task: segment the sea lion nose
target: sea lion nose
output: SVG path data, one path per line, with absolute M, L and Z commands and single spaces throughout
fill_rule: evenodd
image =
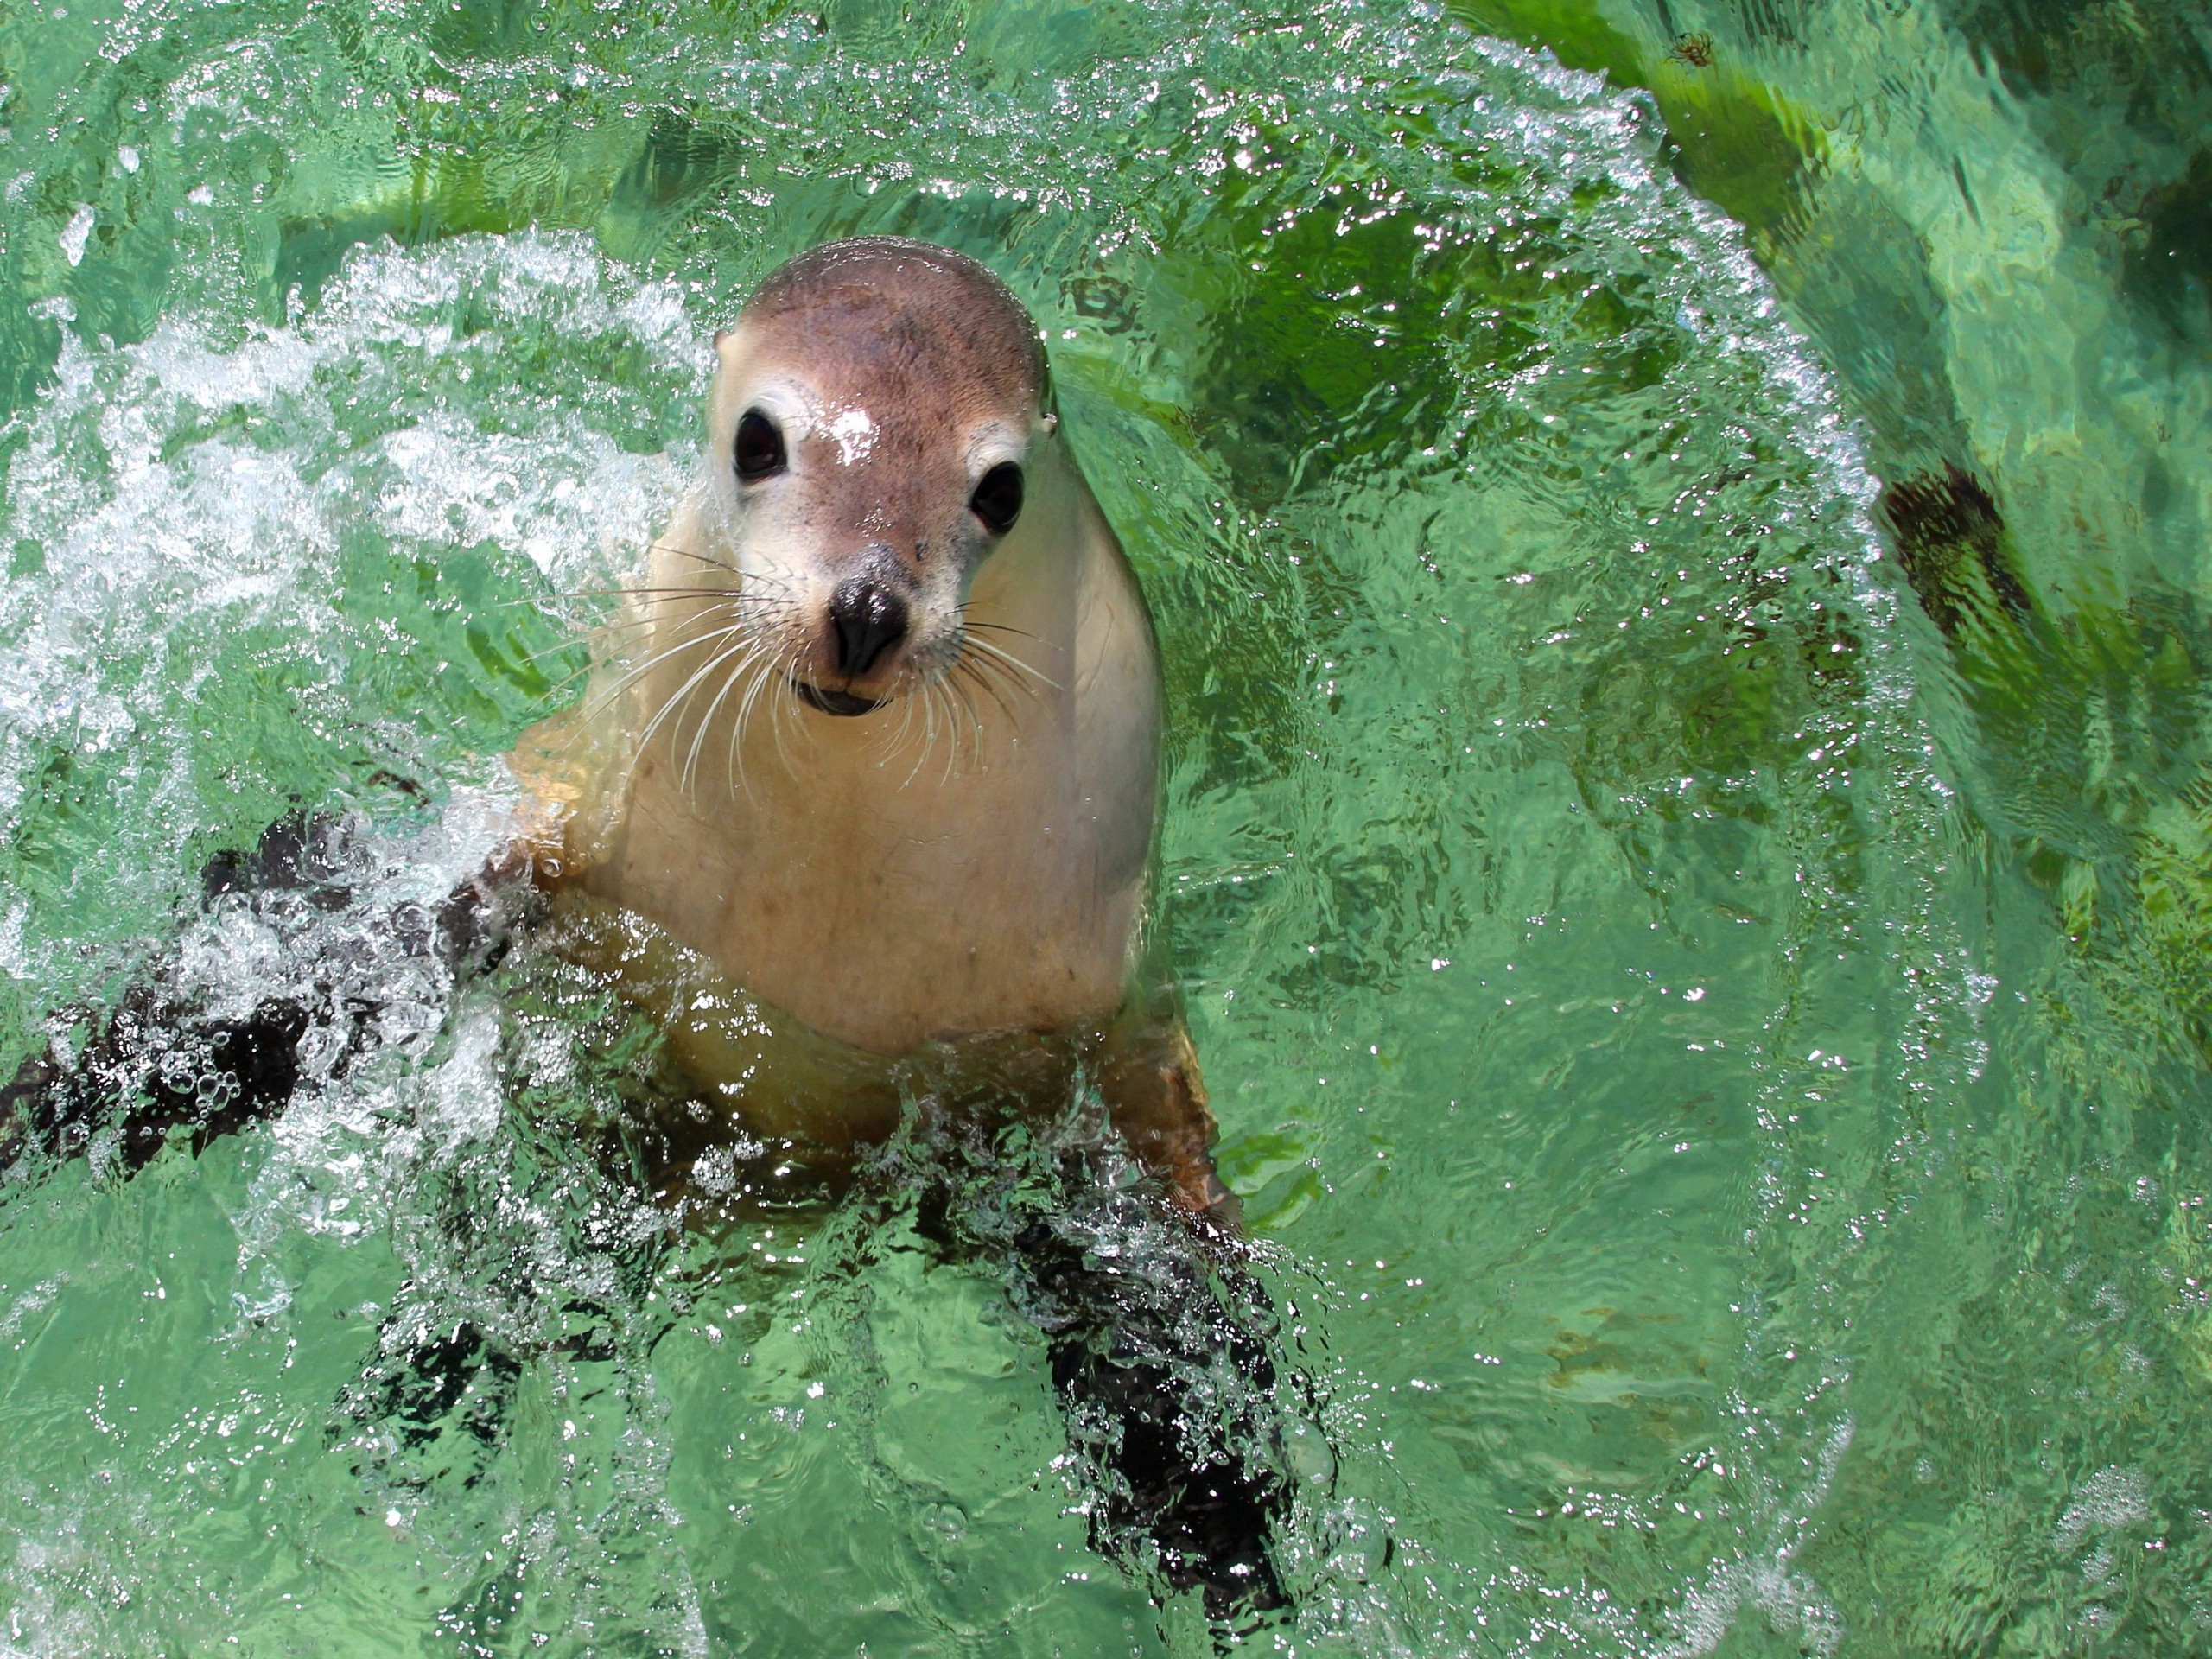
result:
M 831 595 L 828 611 L 836 635 L 840 672 L 855 677 L 867 674 L 883 652 L 902 638 L 908 626 L 905 601 L 881 585 L 867 578 L 854 578 L 839 584 Z

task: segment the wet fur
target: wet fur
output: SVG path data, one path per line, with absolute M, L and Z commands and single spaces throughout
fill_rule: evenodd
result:
M 1141 1155 L 1194 1208 L 1225 1200 L 1205 1153 L 1213 1127 L 1170 990 L 1139 972 L 1158 792 L 1160 690 L 1154 632 L 1135 580 L 1060 433 L 1034 326 L 998 279 L 963 257 L 920 245 L 874 238 L 814 251 L 772 276 L 718 343 L 704 466 L 616 626 L 607 663 L 580 709 L 525 736 L 515 769 L 564 812 L 550 884 L 641 918 L 759 1005 L 819 1037 L 892 1060 L 931 1045 L 1020 1033 L 1097 1035 L 1122 1122 Z M 912 622 L 896 656 L 861 677 L 840 677 L 825 610 L 836 587 L 858 574 L 899 586 Z M 686 1062 L 738 1110 L 795 1122 L 756 1050 L 694 1030 Z M 762 409 L 789 435 L 789 475 L 741 484 L 732 462 L 741 416 Z M 1027 499 L 1009 535 L 991 538 L 967 505 L 978 477 L 1001 461 L 1023 467 Z M 856 720 L 819 713 L 792 693 L 795 679 L 885 705 Z M 833 1101 L 814 1114 L 814 1138 L 833 1146 L 850 1140 Z M 639 975 L 639 1001 L 665 1001 L 651 969 Z

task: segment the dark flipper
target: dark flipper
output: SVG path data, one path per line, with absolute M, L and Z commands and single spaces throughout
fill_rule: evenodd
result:
M 296 810 L 269 825 L 252 849 L 235 849 L 218 852 L 201 870 L 202 900 L 211 903 L 225 893 L 306 890 L 321 908 L 341 908 L 352 896 L 346 883 L 348 827 L 343 820 Z
M 175 1006 L 156 985 L 136 986 L 73 1063 L 51 1052 L 26 1058 L 0 1096 L 0 1170 L 10 1169 L 33 1153 L 54 1162 L 91 1153 L 112 1128 L 112 1156 L 124 1173 L 135 1173 L 153 1160 L 175 1130 L 186 1128 L 193 1152 L 282 1108 L 296 1085 L 300 1069 L 298 1048 L 310 1020 L 300 1005 L 280 998 L 264 1001 L 245 1019 L 213 1020 Z M 118 1120 L 118 1102 L 128 1103 Z
M 1107 1030 L 1096 1058 L 1099 1087 L 1115 1127 L 1144 1167 L 1164 1183 L 1173 1201 L 1232 1235 L 1241 1227 L 1242 1205 L 1217 1176 L 1211 1153 L 1219 1130 L 1209 1104 L 1192 1040 L 1172 990 L 1163 987 L 1131 1001 Z
M 1071 1240 L 1034 1228 L 1024 1240 L 1022 1268 L 1036 1288 L 1049 1335 L 1052 1376 L 1075 1439 L 1107 1478 L 1091 1516 L 1092 1543 L 1103 1553 L 1126 1559 L 1148 1538 L 1162 1575 L 1176 1591 L 1198 1590 L 1212 1618 L 1281 1608 L 1287 1600 L 1270 1555 L 1270 1539 L 1288 1510 L 1293 1493 L 1282 1474 L 1268 1462 L 1274 1437 L 1265 1411 L 1274 1374 L 1266 1341 L 1224 1302 L 1196 1254 L 1145 1263 L 1146 1286 L 1134 1295 L 1128 1275 L 1104 1268 Z M 1223 1410 L 1219 1394 L 1197 1386 L 1233 1376 L 1237 1383 Z
M 1092 1546 L 1138 1573 L 1155 1570 L 1173 1592 L 1199 1591 L 1210 1618 L 1224 1625 L 1289 1605 L 1272 1552 L 1296 1494 L 1283 1465 L 1267 1297 L 1247 1275 L 1211 1259 L 1223 1241 L 1205 1223 L 1103 1179 L 1084 1155 L 1063 1157 L 1047 1192 L 1028 1184 L 1010 1216 L 1005 1191 L 986 1173 L 979 1198 L 961 1148 L 943 1148 L 954 1162 L 925 1187 L 914 1217 L 917 1230 L 940 1248 L 1004 1261 L 1015 1306 L 1046 1336 L 1052 1379 L 1077 1453 L 1096 1488 L 1087 1509 Z
M 335 995 L 314 1007 L 289 997 L 266 997 L 245 1017 L 214 1018 L 176 987 L 172 964 L 162 964 L 133 986 L 112 1012 L 74 1021 L 91 1034 L 76 1054 L 58 1046 L 25 1059 L 0 1094 L 0 1176 L 34 1156 L 53 1162 L 83 1155 L 112 1159 L 125 1175 L 142 1170 L 181 1128 L 193 1152 L 283 1109 L 301 1081 L 301 1042 L 317 1025 L 337 1028 L 336 1071 L 375 1043 L 376 1006 Z M 219 852 L 202 870 L 202 901 L 212 905 L 231 894 L 294 893 L 321 912 L 340 912 L 353 901 L 353 824 L 342 818 L 294 811 L 269 826 L 253 849 Z M 479 971 L 498 960 L 513 923 L 505 887 L 488 871 L 484 880 L 463 883 L 432 918 L 404 906 L 390 918 L 391 933 L 409 953 L 435 954 L 459 976 Z

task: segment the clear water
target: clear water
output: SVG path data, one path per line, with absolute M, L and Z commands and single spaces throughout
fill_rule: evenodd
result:
M 484 855 L 506 745 L 576 665 L 557 596 L 625 569 L 694 460 L 708 335 L 774 263 L 830 235 L 894 230 L 965 247 L 1003 271 L 1048 328 L 1071 429 L 1159 613 L 1171 683 L 1170 920 L 1234 1185 L 1247 1195 L 1290 1419 L 1311 1430 L 1281 1552 L 1298 1611 L 1247 1636 L 1260 1651 L 1375 1654 L 2180 1654 L 2212 1646 L 2212 17 L 2190 0 L 1468 0 L 1459 15 L 1350 3 L 912 6 L 66 3 L 0 13 L 0 968 L 7 1058 L 63 1042 L 149 972 L 237 1011 L 276 990 L 372 1007 L 372 1052 L 316 1063 L 283 1117 L 124 1177 L 109 1152 L 16 1169 L 0 1209 L 0 1653 L 1204 1653 L 1205 1618 L 1086 1548 L 1083 1478 L 1003 1267 L 925 1249 L 894 1204 L 679 1232 L 592 1149 L 640 1034 L 581 976 L 540 962 L 463 989 L 396 947 L 388 921 Z M 200 905 L 198 869 L 298 801 L 365 815 L 353 907 Z M 444 1344 L 451 1397 L 401 1360 Z

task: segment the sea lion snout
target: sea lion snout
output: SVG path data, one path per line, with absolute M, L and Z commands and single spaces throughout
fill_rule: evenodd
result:
M 819 711 L 841 716 L 869 713 L 905 688 L 912 677 L 908 658 L 926 647 L 917 621 L 917 609 L 926 610 L 926 598 L 887 543 L 870 543 L 840 569 L 825 574 L 829 590 L 817 587 L 802 609 L 808 641 L 791 678 L 801 701 Z
M 835 634 L 838 671 L 852 678 L 869 675 L 883 654 L 905 637 L 908 625 L 907 602 L 889 586 L 863 575 L 846 580 L 832 592 L 827 614 Z

